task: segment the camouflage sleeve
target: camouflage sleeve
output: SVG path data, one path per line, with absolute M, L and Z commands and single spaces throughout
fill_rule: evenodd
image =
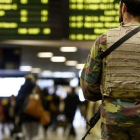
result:
M 83 91 L 83 93 L 86 99 L 92 101 L 97 101 L 102 99 L 102 96 L 100 90 L 100 78 L 98 78 L 99 77 L 101 77 L 102 61 L 102 60 L 98 58 L 98 54 L 105 50 L 106 50 L 106 34 L 103 34 L 97 39 L 92 47 L 88 56 L 85 64 L 81 74 L 80 81 L 81 87 Z M 97 77 L 98 79 L 97 81 Z

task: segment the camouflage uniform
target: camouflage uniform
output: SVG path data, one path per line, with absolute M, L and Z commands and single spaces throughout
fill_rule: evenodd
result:
M 103 34 L 96 40 L 89 54 L 87 59 L 83 70 L 81 76 L 80 81 L 82 89 L 88 100 L 94 101 L 103 100 L 103 101 L 101 109 L 101 120 L 102 124 L 101 126 L 102 130 L 101 135 L 102 133 L 102 139 L 107 140 L 139 140 L 140 138 L 140 98 L 136 97 L 135 98 L 131 98 L 131 96 L 127 98 L 121 98 L 118 93 L 118 97 L 103 96 L 100 92 L 100 81 L 96 82 L 95 81 L 96 75 L 92 75 L 92 71 L 98 70 L 96 74 L 102 74 L 98 72 L 102 67 L 102 62 L 97 66 L 94 61 L 98 61 L 99 62 L 103 60 L 98 59 L 98 55 L 106 50 L 107 46 L 107 34 Z M 132 26 L 131 23 L 130 26 Z

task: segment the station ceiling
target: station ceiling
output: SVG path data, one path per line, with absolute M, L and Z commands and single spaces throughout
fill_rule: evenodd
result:
M 53 56 L 64 56 L 66 59 L 66 61 L 70 60 L 74 60 L 78 62 L 78 64 L 84 64 L 86 60 L 88 54 L 94 42 L 92 41 L 78 41 L 60 40 L 47 41 L 23 40 L 7 40 L 0 42 L 0 48 L 8 48 L 17 47 L 21 48 L 21 57 L 20 66 L 30 66 L 33 68 L 40 68 L 42 73 L 43 71 L 60 72 L 74 72 L 77 76 L 80 70 L 76 68 L 76 64 L 75 66 L 68 66 L 64 63 L 66 62 L 53 62 L 49 59 L 51 58 L 40 58 L 36 55 L 40 52 L 52 52 L 53 54 Z M 60 49 L 61 47 L 77 47 L 77 51 L 75 52 L 61 52 Z M 2 74 L 4 75 L 9 73 L 14 74 L 23 74 L 26 72 L 15 70 L 9 72 L 9 70 L 2 70 L 1 73 Z

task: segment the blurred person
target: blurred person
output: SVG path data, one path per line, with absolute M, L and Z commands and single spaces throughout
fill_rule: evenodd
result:
M 54 86 L 54 91 L 52 95 L 52 99 L 50 105 L 50 107 L 52 115 L 52 125 L 54 132 L 56 130 L 57 126 L 57 118 L 60 112 L 59 108 L 60 104 L 60 98 L 57 94 L 57 85 Z
M 51 120 L 49 124 L 43 126 L 45 131 L 45 135 L 44 133 L 45 137 L 47 137 L 47 131 L 49 126 L 51 126 L 52 122 L 52 117 L 53 113 L 56 109 L 55 110 L 53 106 L 56 106 L 54 105 L 50 105 L 54 103 L 52 102 L 53 98 L 52 95 L 50 95 L 47 88 L 44 88 L 42 91 L 42 99 L 44 106 L 44 108 L 45 110 L 50 112 Z
M 118 28 L 109 29 L 108 32 L 100 36 L 95 42 L 89 54 L 85 65 L 81 75 L 81 86 L 86 99 L 90 100 L 96 102 L 94 101 L 102 100 L 101 111 L 100 109 L 101 115 L 101 122 L 102 122 L 101 126 L 102 130 L 101 131 L 101 135 L 103 140 L 140 140 L 140 105 L 139 76 L 140 75 L 139 66 L 139 51 L 140 46 L 139 37 L 140 32 L 134 35 L 116 49 L 105 58 L 103 60 L 99 59 L 99 55 L 103 52 L 119 39 L 126 34 L 135 28 L 140 27 L 140 0 L 121 0 L 119 4 L 119 16 L 121 24 Z M 92 72 L 96 69 L 96 73 L 100 75 L 100 79 L 96 80 L 96 76 L 99 76 Z M 95 62 L 103 62 L 102 66 L 95 65 Z M 97 72 L 102 68 L 102 73 Z
M 0 115 L 1 129 L 1 134 L 3 138 L 4 139 L 8 138 L 10 135 L 10 133 L 13 128 L 13 126 L 12 128 L 9 122 L 9 118 L 7 112 L 8 108 L 7 110 L 7 107 L 9 103 L 9 99 L 10 101 L 9 97 L 5 97 L 7 98 L 2 98 L 0 102 Z
M 14 128 L 15 122 L 15 116 L 16 102 L 16 98 L 13 94 L 9 99 L 7 105 L 5 105 L 5 109 L 6 119 L 8 121 L 5 121 L 9 124 L 8 125 L 10 131 L 11 136 L 12 134 L 12 132 Z
M 71 138 L 71 136 L 74 137 L 76 136 L 76 132 L 74 127 L 73 124 L 74 119 L 77 108 L 80 103 L 79 96 L 76 94 L 75 87 L 71 87 L 71 91 L 67 93 L 67 96 L 64 100 L 64 113 L 68 122 L 69 123 L 71 127 L 70 128 L 69 134 L 68 134 Z
M 35 87 L 37 87 L 36 84 L 36 79 L 34 75 L 30 74 L 25 76 L 25 82 L 21 87 L 18 93 L 17 97 L 16 112 L 18 117 L 15 119 L 19 119 L 19 121 L 21 125 L 22 131 L 25 137 L 25 140 L 39 140 L 38 138 L 39 128 L 40 124 L 38 119 L 31 116 L 23 112 L 23 107 L 25 106 L 23 106 L 25 102 L 34 89 L 38 90 L 40 89 Z M 40 92 L 39 90 L 37 93 Z
M 0 128 L 0 134 L 1 134 L 0 138 L 3 138 L 1 137 L 5 135 L 4 127 L 5 129 L 5 118 L 6 120 L 5 115 L 4 107 L 1 101 L 0 102 L 0 122 L 1 128 L 0 126 L 1 130 Z

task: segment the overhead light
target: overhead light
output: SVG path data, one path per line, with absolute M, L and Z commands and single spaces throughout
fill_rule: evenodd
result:
M 76 67 L 78 69 L 83 69 L 84 65 L 85 64 L 77 64 Z
M 32 71 L 32 67 L 30 66 L 20 66 L 19 70 L 20 68 L 20 71 Z
M 52 71 L 47 70 L 43 70 L 45 71 L 42 71 L 42 77 L 51 77 L 52 75 Z
M 73 72 L 63 72 L 55 71 L 57 72 L 53 72 L 52 77 L 57 78 L 71 78 L 75 77 L 75 73 Z
M 82 69 L 80 69 L 79 72 L 79 78 L 80 78 L 82 73 Z
M 39 68 L 33 68 L 32 71 L 32 73 L 40 73 L 41 71 L 41 69 Z
M 77 61 L 66 61 L 65 65 L 66 64 L 68 66 L 75 66 L 77 63 Z
M 37 82 L 37 86 L 38 84 L 41 89 L 43 89 L 47 87 L 45 86 L 49 87 L 53 87 L 54 85 L 54 80 L 52 79 L 48 79 L 44 78 L 46 79 L 38 79 Z
M 65 62 L 66 58 L 62 56 L 55 56 L 51 58 L 51 61 L 54 62 Z
M 45 70 L 41 72 L 43 73 L 41 74 L 47 74 L 50 73 L 48 74 L 52 73 L 52 71 L 46 70 Z
M 43 72 L 42 70 L 41 76 L 43 77 L 47 77 L 60 78 L 73 78 L 77 75 L 73 72 L 62 72 L 58 71 L 54 72 L 48 70 L 44 70 Z
M 53 53 L 51 52 L 40 52 L 36 55 L 41 58 L 49 58 L 53 56 Z
M 85 100 L 82 89 L 79 89 L 79 93 L 78 91 L 79 95 L 79 99 L 81 102 L 85 101 Z
M 71 83 L 69 83 L 71 87 L 77 87 L 79 83 L 79 79 L 76 77 L 75 77 L 69 82 Z
M 60 50 L 62 52 L 76 52 L 77 50 L 77 48 L 75 47 L 61 47 Z

